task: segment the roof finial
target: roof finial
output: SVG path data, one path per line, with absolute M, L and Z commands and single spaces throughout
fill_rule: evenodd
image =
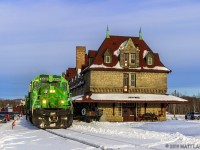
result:
M 106 36 L 106 38 L 110 38 L 108 25 L 107 24 Z
M 143 40 L 142 35 L 141 27 L 140 26 L 139 35 L 139 40 Z

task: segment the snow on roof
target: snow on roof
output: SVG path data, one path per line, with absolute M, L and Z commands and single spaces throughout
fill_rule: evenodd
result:
M 134 100 L 132 101 L 137 100 L 153 101 L 157 100 L 168 101 L 188 101 L 181 98 L 170 95 L 166 95 L 152 94 L 92 94 L 91 97 L 91 99 L 98 100 Z
M 156 102 L 154 101 L 167 101 L 171 102 L 169 101 L 175 102 L 173 101 L 180 102 L 187 102 L 187 100 L 177 97 L 170 95 L 151 94 L 99 94 L 93 93 L 90 97 L 91 100 L 106 100 L 110 101 L 114 100 L 117 101 L 115 100 L 124 101 L 152 101 Z M 82 98 L 76 98 L 78 99 L 73 99 L 76 100 L 82 100 Z
M 94 64 L 89 67 L 91 68 L 108 68 L 121 69 L 125 69 L 120 66 L 120 62 L 118 61 L 116 65 L 112 67 L 108 67 L 102 64 L 100 65 Z M 141 67 L 137 67 L 139 68 L 128 68 L 131 69 L 139 69 L 140 71 Z
M 170 71 L 168 68 L 160 66 L 156 66 L 152 68 L 147 67 L 143 67 L 143 69 L 153 70 L 157 70 Z
M 143 58 L 145 58 L 149 51 L 145 50 L 144 50 L 143 54 Z
M 114 51 L 114 55 L 118 57 L 120 53 L 120 50 L 119 52 L 120 49 L 116 49 L 118 50 Z
M 123 69 L 120 65 L 119 60 L 118 63 L 114 66 L 111 68 Z
M 89 67 L 91 68 L 108 68 L 121 69 L 125 69 L 121 67 L 119 61 L 118 62 L 115 66 L 111 67 L 106 66 L 102 64 L 100 65 L 94 64 Z M 170 71 L 168 68 L 159 66 L 156 66 L 152 68 L 147 67 L 143 67 L 143 69 L 150 70 L 157 70 Z M 140 67 L 136 68 L 128 68 L 131 69 L 136 69 L 140 70 L 142 68 Z
M 82 100 L 82 97 L 85 95 L 79 95 L 72 97 L 72 100 Z
M 93 64 L 89 67 L 92 68 L 114 68 L 112 67 L 108 67 L 102 64 L 101 65 Z

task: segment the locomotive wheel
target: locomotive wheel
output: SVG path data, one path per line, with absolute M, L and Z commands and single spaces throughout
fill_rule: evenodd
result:
M 69 114 L 68 116 L 67 123 L 67 128 L 71 126 L 73 122 L 73 114 Z
M 32 117 L 32 112 L 30 110 L 29 113 L 28 112 L 27 117 L 32 124 L 33 124 Z
M 32 114 L 29 114 L 29 121 L 33 124 L 32 118 Z
M 32 118 L 33 117 L 29 116 L 29 121 L 33 124 Z

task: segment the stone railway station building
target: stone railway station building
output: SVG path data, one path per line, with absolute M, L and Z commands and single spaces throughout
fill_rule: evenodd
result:
M 86 54 L 86 47 L 82 46 L 76 46 L 76 68 L 68 68 L 64 77 L 69 81 L 70 92 L 71 91 L 75 109 L 75 115 L 81 115 L 81 111 L 84 107 L 88 111 L 93 110 L 96 108 L 103 111 L 100 121 L 116 121 L 120 122 L 125 121 L 136 121 L 141 120 L 141 116 L 145 114 L 154 114 L 157 120 L 161 121 L 166 120 L 166 108 L 168 104 L 179 103 L 184 103 L 188 101 L 171 95 L 167 95 L 167 75 L 172 71 L 163 65 L 159 57 L 159 53 L 154 53 L 148 45 L 143 41 L 141 30 L 139 31 L 139 37 L 121 36 L 117 36 L 109 35 L 108 30 L 105 39 L 97 50 L 89 50 Z

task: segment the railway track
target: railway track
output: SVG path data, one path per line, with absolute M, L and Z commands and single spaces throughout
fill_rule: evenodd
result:
M 82 132 L 71 129 L 46 129 L 45 131 L 63 138 L 78 142 L 86 145 L 89 146 L 93 147 L 97 149 L 108 150 L 125 149 L 134 149 L 138 150 L 142 148 L 143 149 L 151 149 L 158 150 L 155 148 L 150 147 L 129 142 L 120 140 L 120 137 L 119 139 L 115 139 L 109 138 L 105 136 L 99 135 L 95 135 L 91 133 Z
M 63 138 L 78 142 L 89 146 L 93 146 L 91 147 L 102 149 L 101 146 L 98 145 L 90 142 L 85 141 L 72 137 L 58 133 L 57 133 L 54 131 L 47 129 L 44 130 L 50 133 L 58 136 Z

